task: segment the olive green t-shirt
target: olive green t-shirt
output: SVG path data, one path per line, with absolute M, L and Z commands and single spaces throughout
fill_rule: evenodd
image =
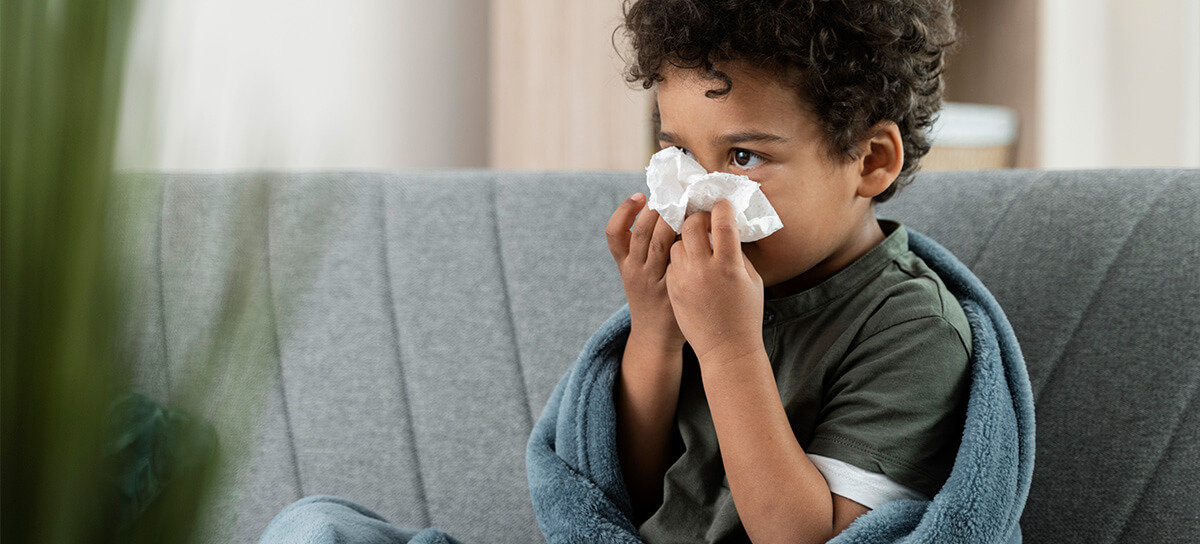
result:
M 939 277 L 908 246 L 907 230 L 896 221 L 877 219 L 887 238 L 868 252 L 816 286 L 784 297 L 764 299 L 763 339 L 785 410 L 797 441 L 806 453 L 823 455 L 890 478 L 928 496 L 934 496 L 949 475 L 961 439 L 969 385 L 970 327 L 961 307 Z M 671 464 L 665 474 L 663 504 L 637 528 L 648 543 L 750 542 L 734 506 L 694 351 L 685 345 Z

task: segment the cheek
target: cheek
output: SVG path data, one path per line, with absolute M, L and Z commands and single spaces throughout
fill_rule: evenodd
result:
M 806 222 L 806 218 L 811 218 L 813 213 L 817 211 L 811 205 L 812 199 L 793 189 L 781 190 L 774 188 L 768 189 L 762 191 L 785 227 L 777 232 L 782 233 L 790 227 L 798 227 Z M 783 237 L 789 237 L 792 233 L 789 233 Z
M 796 207 L 797 200 L 790 190 L 783 190 L 777 185 L 769 185 L 765 184 L 760 187 L 763 194 L 776 213 L 781 219 L 786 226 L 788 223 L 788 216 L 793 215 L 790 210 Z

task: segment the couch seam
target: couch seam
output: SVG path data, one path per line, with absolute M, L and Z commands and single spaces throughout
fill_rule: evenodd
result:
M 527 435 L 532 432 L 534 422 L 532 413 L 531 400 L 526 382 L 527 378 L 520 354 L 512 302 L 509 291 L 509 283 L 505 267 L 504 252 L 499 223 L 498 196 L 500 175 L 496 175 L 491 177 L 491 207 L 493 231 L 496 251 L 497 263 L 500 275 L 500 283 L 509 324 L 509 330 L 512 341 L 512 354 L 514 363 L 516 367 L 516 378 L 524 399 L 523 405 L 527 416 Z
M 1003 212 L 997 216 L 990 233 L 981 245 L 972 260 L 968 268 L 973 271 L 999 231 L 1005 217 L 1007 217 L 1017 201 L 1021 199 L 1046 178 L 1047 174 L 1044 172 L 1026 184 L 1024 188 L 1010 198 Z
M 160 331 L 162 347 L 163 367 L 163 374 L 165 381 L 163 389 L 163 400 L 170 403 L 171 383 L 172 385 L 170 352 L 168 343 L 165 290 L 163 250 L 163 237 L 167 191 L 172 185 L 172 179 L 168 177 L 160 195 L 160 200 L 156 246 L 157 273 L 160 314 Z
M 403 392 L 410 447 L 416 467 L 417 489 L 421 505 L 424 510 L 424 520 L 420 523 L 425 526 L 432 526 L 431 518 L 415 430 L 413 408 L 403 363 L 403 358 L 400 343 L 400 332 L 394 297 L 390 265 L 387 222 L 387 203 L 386 180 L 378 179 L 378 198 L 380 218 L 380 239 L 382 247 L 381 254 L 387 298 L 388 313 L 391 318 L 393 337 L 392 345 L 395 352 L 401 391 Z
M 1041 395 L 1052 382 L 1062 364 L 1062 359 L 1068 350 L 1099 297 L 1105 286 L 1110 280 L 1113 271 L 1128 247 L 1129 241 L 1165 195 L 1169 193 L 1169 188 L 1182 178 L 1181 174 L 1165 184 L 1160 188 L 1158 193 L 1145 209 L 1127 233 L 1113 258 L 1108 264 L 1103 275 L 1090 296 L 1089 301 L 1079 315 L 1074 326 L 1056 355 L 1048 360 L 1051 365 L 1040 387 L 1033 391 L 1034 403 L 1035 407 L 1039 402 Z
M 296 440 L 289 407 L 284 379 L 282 351 L 279 335 L 279 324 L 275 304 L 274 290 L 271 260 L 271 197 L 271 186 L 268 180 L 267 187 L 266 227 L 264 233 L 266 240 L 265 255 L 268 310 L 270 314 L 276 359 L 277 385 L 277 391 L 280 396 L 281 409 L 284 420 L 284 426 L 289 445 L 289 449 L 298 499 L 305 496 L 299 464 Z
M 1129 522 L 1133 515 L 1138 509 L 1162 465 L 1164 460 L 1178 436 L 1179 429 L 1200 394 L 1200 387 L 1196 387 L 1197 380 L 1193 380 L 1192 394 L 1188 402 L 1184 404 L 1183 410 L 1179 412 L 1179 416 L 1168 438 L 1167 442 L 1162 449 L 1154 466 L 1144 482 L 1141 490 L 1132 504 L 1131 508 L 1127 511 L 1121 524 L 1121 530 L 1114 542 L 1125 542 L 1124 537 L 1129 529 Z

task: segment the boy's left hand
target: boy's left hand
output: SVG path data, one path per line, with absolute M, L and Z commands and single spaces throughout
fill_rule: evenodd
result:
M 675 241 L 670 250 L 670 258 L 665 274 L 667 291 L 679 328 L 702 364 L 720 363 L 763 348 L 762 327 L 764 296 L 762 279 L 743 252 L 732 206 L 728 200 L 722 199 L 716 202 L 711 212 L 696 212 L 685 219 L 680 240 Z

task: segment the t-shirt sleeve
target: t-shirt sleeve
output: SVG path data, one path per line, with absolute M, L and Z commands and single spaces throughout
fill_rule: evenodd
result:
M 821 412 L 806 452 L 839 460 L 871 472 L 884 474 L 892 480 L 931 497 L 940 489 L 949 475 L 961 438 L 969 385 L 968 352 L 956 329 L 944 317 L 933 315 L 908 320 L 885 328 L 852 345 L 847 354 L 826 379 Z

